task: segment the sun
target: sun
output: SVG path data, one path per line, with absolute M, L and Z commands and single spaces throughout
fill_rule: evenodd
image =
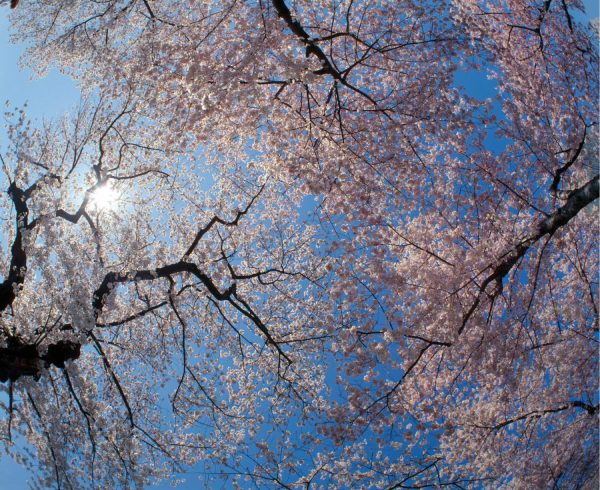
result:
M 118 193 L 107 183 L 99 187 L 93 191 L 91 198 L 91 202 L 95 205 L 98 210 L 110 208 L 114 206 L 117 201 L 118 197 Z

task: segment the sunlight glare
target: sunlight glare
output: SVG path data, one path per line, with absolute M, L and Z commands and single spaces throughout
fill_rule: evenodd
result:
M 92 194 L 91 202 L 95 205 L 97 209 L 106 209 L 113 206 L 116 202 L 118 198 L 118 194 L 108 183 L 96 189 Z

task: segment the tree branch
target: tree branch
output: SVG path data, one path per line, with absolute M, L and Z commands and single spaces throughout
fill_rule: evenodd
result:
M 494 281 L 501 284 L 502 280 L 533 245 L 546 235 L 552 235 L 560 228 L 577 216 L 580 211 L 599 197 L 599 187 L 598 176 L 595 176 L 583 186 L 572 191 L 569 195 L 566 203 L 539 223 L 532 234 L 503 255 L 493 269 L 492 273 L 488 275 L 479 288 L 480 292 L 469 310 L 463 317 L 462 323 L 458 331 L 460 335 L 479 304 L 488 285 Z

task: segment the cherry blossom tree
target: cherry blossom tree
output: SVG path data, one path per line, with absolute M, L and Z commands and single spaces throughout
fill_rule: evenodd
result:
M 33 0 L 19 3 L 12 16 L 16 36 L 32 44 L 25 60 L 42 73 L 52 63 L 80 81 L 85 100 L 71 119 L 34 129 L 20 111 L 6 114 L 11 145 L 2 153 L 6 249 L 2 254 L 0 378 L 7 393 L 1 432 L 8 449 L 18 431 L 38 450 L 23 463 L 43 466 L 39 485 L 64 488 L 142 486 L 155 477 L 171 477 L 202 461 L 206 482 L 219 475 L 233 485 L 267 487 L 423 488 L 436 485 L 460 488 L 596 488 L 598 484 L 598 35 L 577 20 L 580 1 L 493 0 L 444 2 L 382 1 L 141 1 Z M 492 87 L 484 99 L 462 80 L 469 78 Z

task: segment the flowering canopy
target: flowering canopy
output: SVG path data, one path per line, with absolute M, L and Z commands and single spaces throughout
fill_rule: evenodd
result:
M 221 476 L 237 486 L 300 488 L 422 488 L 428 486 L 534 488 L 596 488 L 598 484 L 598 226 L 598 54 L 595 33 L 577 21 L 578 0 L 491 0 L 443 2 L 337 0 L 181 1 L 151 0 L 32 0 L 19 4 L 12 15 L 16 36 L 32 44 L 26 59 L 41 73 L 52 63 L 81 82 L 85 98 L 71 119 L 34 129 L 21 112 L 7 113 L 10 146 L 1 153 L 5 184 L 3 232 L 9 243 L 2 255 L 0 377 L 7 393 L 0 433 L 9 450 L 18 431 L 38 450 L 34 455 L 19 455 L 25 465 L 40 465 L 39 485 L 63 488 L 105 488 L 142 486 L 154 478 L 169 478 L 202 461 L 206 482 Z M 109 206 L 97 205 L 98 190 L 111 188 L 117 199 Z M 485 96 L 474 90 L 476 83 L 487 87 Z

